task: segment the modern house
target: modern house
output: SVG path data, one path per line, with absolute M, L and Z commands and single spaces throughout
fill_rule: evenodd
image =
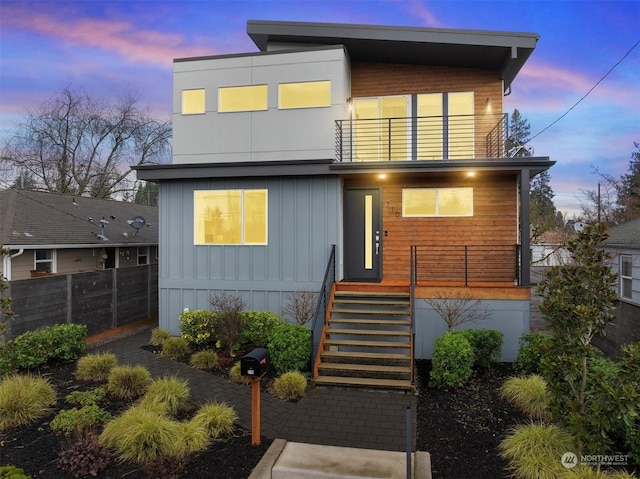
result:
M 72 273 L 157 263 L 158 225 L 158 207 L 107 200 L 20 189 L 0 190 L 0 244 L 11 251 L 0 263 L 0 273 L 11 281 L 46 275 Z
M 600 339 L 598 346 L 611 356 L 615 356 L 619 351 L 621 345 L 633 342 L 640 341 L 640 324 L 638 320 L 640 316 L 640 218 L 611 228 L 607 232 L 609 236 L 604 242 L 604 249 L 612 255 L 612 268 L 619 275 L 616 286 L 619 296 L 616 320 L 607 327 L 606 336 Z
M 507 152 L 508 118 L 502 111 L 504 94 L 509 94 L 516 76 L 536 46 L 537 34 L 360 25 L 263 21 L 248 21 L 247 30 L 258 52 L 174 60 L 173 98 L 173 164 L 136 167 L 138 178 L 160 184 L 160 326 L 177 333 L 182 309 L 208 309 L 210 294 L 223 291 L 243 296 L 250 309 L 280 312 L 287 295 L 298 290 L 319 291 L 322 299 L 314 325 L 314 375 L 316 382 L 375 384 L 353 377 L 381 374 L 389 381 L 382 386 L 405 385 L 411 380 L 411 359 L 431 357 L 434 339 L 446 331 L 446 324 L 424 298 L 478 299 L 492 317 L 472 327 L 499 329 L 505 334 L 503 360 L 514 360 L 520 335 L 529 329 L 529 181 L 554 163 L 546 157 L 509 157 Z M 388 363 L 396 361 L 396 369 L 385 369 Z

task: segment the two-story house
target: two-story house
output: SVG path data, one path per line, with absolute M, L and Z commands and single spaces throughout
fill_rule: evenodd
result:
M 137 167 L 138 178 L 160 183 L 160 326 L 178 333 L 178 317 L 183 308 L 207 308 L 211 293 L 223 291 L 243 296 L 251 309 L 279 312 L 289 292 L 301 290 L 322 291 L 318 316 L 314 323 L 314 374 L 318 382 L 344 382 L 357 368 L 363 377 L 379 373 L 390 379 L 398 370 L 385 368 L 389 362 L 400 362 L 404 380 L 409 379 L 412 358 L 430 358 L 435 338 L 447 330 L 444 321 L 424 299 L 434 297 L 479 299 L 492 316 L 477 327 L 499 329 L 505 334 L 504 360 L 514 360 L 520 335 L 529 328 L 529 181 L 554 163 L 545 157 L 509 158 L 506 149 L 508 120 L 502 112 L 504 96 L 538 41 L 537 34 L 380 26 L 266 21 L 248 21 L 247 30 L 259 52 L 175 60 L 173 95 L 173 164 Z

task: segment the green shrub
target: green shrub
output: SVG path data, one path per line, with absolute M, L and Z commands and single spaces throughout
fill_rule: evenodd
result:
M 162 351 L 161 355 L 168 358 L 173 359 L 180 359 L 185 357 L 189 355 L 189 347 L 186 341 L 183 337 L 171 337 L 162 342 Z
M 97 387 L 87 391 L 74 391 L 65 397 L 65 402 L 72 405 L 86 406 L 89 405 L 96 405 L 105 398 L 106 393 L 105 388 Z
M 131 399 L 139 397 L 143 395 L 147 389 L 151 381 L 151 376 L 148 370 L 142 366 L 130 366 L 118 366 L 112 369 L 108 379 L 107 388 L 108 393 L 113 396 L 125 399 Z
M 79 477 L 90 476 L 95 477 L 108 467 L 112 457 L 110 452 L 103 446 L 99 444 L 97 438 L 92 435 L 87 435 L 82 437 L 72 445 L 59 453 L 57 465 L 67 476 L 74 477 Z
M 200 351 L 193 354 L 190 359 L 190 365 L 198 369 L 203 369 L 208 370 L 216 368 L 219 364 L 219 358 L 217 352 L 212 350 L 206 350 L 204 351 Z
M 1 367 L 3 371 L 8 372 L 23 369 L 31 369 L 36 368 L 54 360 L 75 360 L 84 354 L 86 350 L 87 327 L 83 325 L 73 324 L 57 325 L 26 332 L 3 345 L 0 353 L 1 357 Z
M 286 323 L 275 325 L 272 331 L 269 342 L 268 347 L 272 364 L 278 374 L 294 370 L 305 372 L 309 370 L 309 366 L 311 351 L 311 331 L 303 326 Z
M 167 377 L 153 380 L 149 385 L 140 404 L 154 403 L 162 406 L 170 416 L 174 416 L 179 412 L 185 409 L 187 405 L 189 397 L 189 388 L 187 380 L 181 380 L 175 377 Z
M 28 424 L 41 417 L 45 416 L 56 402 L 56 393 L 53 387 L 47 379 L 28 375 L 15 375 L 3 379 L 0 383 L 0 432 L 15 426 Z
M 153 346 L 162 346 L 162 342 L 172 336 L 168 330 L 156 327 L 152 329 L 149 344 Z
M 59 412 L 50 423 L 50 427 L 53 432 L 68 436 L 77 432 L 82 432 L 88 429 L 95 428 L 103 424 L 111 419 L 111 414 L 96 405 L 87 405 L 78 409 L 74 408 L 67 410 L 64 409 Z
M 180 314 L 179 319 L 180 325 L 179 327 L 181 335 L 185 340 L 190 348 L 194 350 L 213 349 L 217 340 L 215 329 L 216 313 L 211 311 L 199 310 L 194 311 L 187 311 Z
M 535 333 L 526 333 L 521 336 L 520 341 L 520 348 L 516 360 L 513 365 L 515 371 L 523 375 L 534 374 L 541 374 L 541 360 L 545 352 L 550 345 L 551 335 L 546 333 L 539 332 Z
M 502 332 L 496 330 L 478 329 L 466 329 L 455 332 L 461 334 L 468 340 L 474 352 L 474 366 L 482 368 L 487 368 L 501 360 L 503 339 L 504 336 Z
M 508 461 L 507 469 L 511 473 L 511 477 L 518 479 L 557 479 L 565 470 L 561 462 L 562 454 L 574 450 L 573 438 L 565 431 L 554 425 L 541 423 L 531 423 L 523 425 L 518 425 L 511 429 L 507 436 L 499 445 L 500 456 Z
M 105 425 L 104 429 L 99 438 L 100 443 L 110 449 L 114 450 L 120 459 L 143 464 L 163 456 L 177 456 L 180 451 L 177 442 L 180 426 L 178 422 L 158 413 L 141 406 L 134 406 Z
M 32 479 L 31 476 L 25 474 L 23 469 L 17 467 L 12 465 L 6 465 L 4 466 L 0 466 L 0 479 Z
M 243 329 L 241 333 L 240 341 L 243 347 L 247 350 L 259 347 L 267 347 L 272 330 L 277 326 L 285 323 L 284 319 L 280 316 L 274 313 L 269 312 L 249 311 L 245 311 L 241 313 L 243 325 Z
M 237 414 L 233 408 L 224 403 L 214 403 L 206 404 L 200 407 L 194 416 L 190 421 L 205 429 L 210 437 L 215 439 L 221 436 L 231 434 L 234 429 L 234 425 L 238 418 Z
M 473 350 L 468 340 L 462 335 L 455 332 L 447 332 L 435 341 L 434 350 L 432 358 L 432 367 L 430 375 L 430 385 L 437 388 L 459 388 L 471 377 L 474 358 Z
M 543 377 L 539 375 L 530 375 L 526 377 L 513 377 L 506 380 L 500 391 L 501 397 L 510 402 L 531 419 L 540 420 L 546 420 L 550 419 L 550 414 L 548 410 L 548 405 L 547 384 Z
M 236 361 L 229 371 L 229 377 L 230 381 L 239 384 L 251 384 L 251 377 L 247 376 L 241 376 L 241 365 L 240 361 Z
M 76 370 L 75 374 L 78 379 L 84 381 L 105 381 L 108 379 L 110 371 L 117 365 L 117 359 L 114 353 L 97 353 L 95 354 L 89 354 L 82 357 L 77 361 Z
M 289 371 L 279 376 L 273 383 L 273 393 L 278 398 L 290 401 L 301 399 L 305 394 L 307 386 L 307 379 L 303 374 L 297 371 Z

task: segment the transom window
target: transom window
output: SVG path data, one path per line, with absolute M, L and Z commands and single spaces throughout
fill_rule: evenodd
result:
M 198 114 L 205 114 L 205 89 L 191 89 L 189 90 L 182 90 L 182 107 L 181 111 L 183 115 Z
M 402 190 L 402 211 L 403 217 L 441 217 L 464 216 L 473 216 L 473 188 L 469 187 L 463 187 L 459 188 L 406 188 Z
M 268 194 L 267 189 L 248 189 L 246 190 L 199 190 L 194 192 L 194 243 L 210 245 L 267 245 L 267 228 Z
M 48 249 L 42 249 L 40 250 L 35 250 L 34 255 L 34 270 L 41 272 L 55 272 L 55 254 L 54 250 Z
M 632 299 L 632 255 L 620 255 L 620 296 L 625 299 Z
M 268 90 L 267 85 L 253 85 L 249 86 L 227 87 L 222 87 L 218 89 L 218 112 L 231 112 L 254 111 L 267 110 L 268 106 Z
M 327 107 L 331 106 L 331 96 L 330 81 L 314 81 L 310 82 L 286 83 L 279 84 L 279 109 L 307 108 L 322 107 Z

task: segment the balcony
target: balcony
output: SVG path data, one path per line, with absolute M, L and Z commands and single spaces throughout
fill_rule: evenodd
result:
M 507 114 L 439 116 L 336 120 L 336 160 L 342 162 L 418 161 L 503 158 L 507 156 L 508 121 Z

